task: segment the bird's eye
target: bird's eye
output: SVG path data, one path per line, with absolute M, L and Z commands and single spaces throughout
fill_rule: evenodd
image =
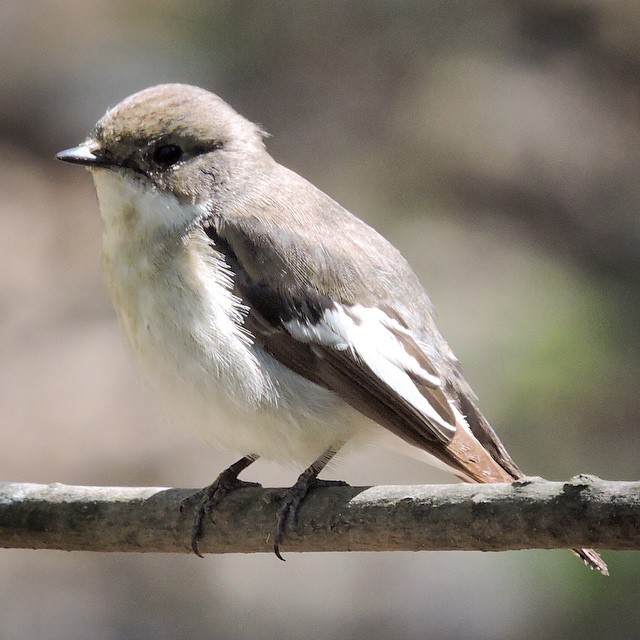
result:
M 168 167 L 173 165 L 180 161 L 183 155 L 183 150 L 178 145 L 167 144 L 169 145 L 161 145 L 155 148 L 153 152 L 153 161 L 158 164 L 164 167 Z

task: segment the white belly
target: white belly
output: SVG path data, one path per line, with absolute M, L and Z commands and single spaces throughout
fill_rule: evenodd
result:
M 231 293 L 231 279 L 222 262 L 217 259 L 202 231 L 193 232 L 185 242 L 176 241 L 164 233 L 143 226 L 145 219 L 158 211 L 159 205 L 150 194 L 142 216 L 132 217 L 132 200 L 140 210 L 141 194 L 133 188 L 129 194 L 114 188 L 112 176 L 99 171 L 95 177 L 105 228 L 103 258 L 107 281 L 124 333 L 144 374 L 174 422 L 194 430 L 214 446 L 235 451 L 241 455 L 253 453 L 269 459 L 309 464 L 331 446 L 344 444 L 355 433 L 370 430 L 374 425 L 331 392 L 308 381 L 284 367 L 254 344 L 242 327 L 243 306 Z M 126 216 L 127 226 L 124 234 L 122 221 Z

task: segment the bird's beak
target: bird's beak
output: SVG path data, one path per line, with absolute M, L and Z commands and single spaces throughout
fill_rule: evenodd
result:
M 103 167 L 111 164 L 108 160 L 97 151 L 92 149 L 86 144 L 82 144 L 76 147 L 64 150 L 56 154 L 56 159 L 73 164 L 83 165 L 89 167 Z

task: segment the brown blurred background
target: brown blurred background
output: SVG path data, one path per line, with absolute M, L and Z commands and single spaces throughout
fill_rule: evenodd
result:
M 52 160 L 56 151 L 79 143 L 105 109 L 135 90 L 164 81 L 191 82 L 211 89 L 273 134 L 267 145 L 276 159 L 302 174 L 390 238 L 412 262 L 439 311 L 439 326 L 458 354 L 489 418 L 525 471 L 560 480 L 582 471 L 611 479 L 639 479 L 640 255 L 640 6 L 637 2 L 555 1 L 310 2 L 65 0 L 43 3 L 4 0 L 0 5 L 0 414 L 1 425 L 0 478 L 11 481 L 202 487 L 233 459 L 210 450 L 184 430 L 165 424 L 127 358 L 99 271 L 101 224 L 89 175 Z M 592 574 L 566 552 L 371 554 L 289 554 L 285 564 L 270 556 L 184 557 L 21 551 L 0 551 L 0 636 L 3 640 L 269 638 L 435 639 L 632 638 L 640 634 L 640 553 L 608 553 L 611 579 Z M 341 461 L 329 474 L 356 484 L 450 482 L 446 475 L 373 449 Z M 260 462 L 246 476 L 271 486 L 292 483 L 296 472 Z

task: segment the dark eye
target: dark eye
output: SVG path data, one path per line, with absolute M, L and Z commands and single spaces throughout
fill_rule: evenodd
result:
M 153 152 L 153 161 L 161 166 L 168 167 L 173 165 L 180 161 L 183 155 L 183 151 L 178 145 L 162 145 L 155 148 Z

